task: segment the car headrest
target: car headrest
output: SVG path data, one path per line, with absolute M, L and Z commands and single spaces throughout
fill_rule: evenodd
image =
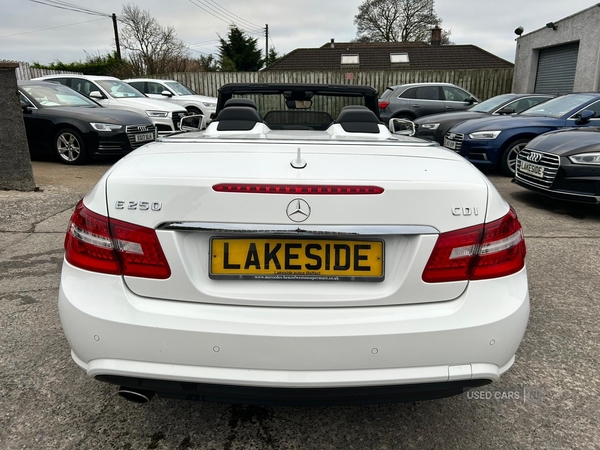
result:
M 262 122 L 260 115 L 257 110 L 246 106 L 232 106 L 222 109 L 213 121 L 218 122 L 217 130 L 222 131 L 248 131 L 254 128 L 255 124 Z
M 372 111 L 367 108 L 356 105 L 342 108 L 336 122 L 339 123 L 346 132 L 367 133 L 379 133 L 380 131 L 378 125 L 382 123 Z
M 237 107 L 250 107 L 256 110 L 258 109 L 256 104 L 253 100 L 241 98 L 231 98 L 225 102 L 224 107 L 225 108 L 236 106 Z
M 343 107 L 341 111 L 350 110 L 350 109 L 355 110 L 365 110 L 370 111 L 367 106 L 361 105 L 348 105 L 344 107 Z

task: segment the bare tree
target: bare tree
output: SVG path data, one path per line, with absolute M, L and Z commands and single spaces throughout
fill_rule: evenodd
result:
M 364 0 L 360 6 L 358 13 L 355 17 L 354 23 L 357 27 L 357 42 L 429 42 L 431 35 L 431 29 L 442 22 L 434 10 L 434 0 Z M 450 30 L 442 30 L 442 43 L 449 43 Z
M 121 31 L 122 47 L 128 51 L 128 59 L 135 74 L 140 75 L 146 74 L 150 75 L 154 74 L 179 71 L 184 71 L 186 65 L 191 60 L 188 56 L 186 45 L 177 36 L 173 27 L 162 27 L 155 18 L 150 15 L 149 11 L 142 10 L 137 6 L 130 3 L 124 6 L 119 19 L 123 27 Z

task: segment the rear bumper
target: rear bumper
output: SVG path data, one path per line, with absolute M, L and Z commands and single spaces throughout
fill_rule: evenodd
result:
M 457 387 L 446 383 L 496 380 L 514 363 L 514 355 L 523 337 L 529 314 L 529 301 L 526 270 L 505 278 L 471 283 L 460 297 L 452 301 L 429 304 L 352 308 L 286 308 L 229 306 L 158 300 L 140 297 L 128 290 L 120 277 L 86 272 L 64 263 L 59 298 L 60 317 L 76 363 L 90 376 L 113 382 L 117 379 L 156 380 L 188 384 L 278 388 L 341 388 L 408 385 L 442 383 L 442 387 Z
M 428 400 L 461 394 L 470 389 L 489 384 L 492 380 L 469 380 L 439 383 L 431 383 L 385 386 L 358 387 L 314 388 L 295 389 L 291 388 L 274 388 L 195 383 L 186 383 L 170 381 L 112 376 L 98 376 L 96 379 L 134 390 L 157 392 L 160 396 L 187 400 L 224 402 L 238 404 L 279 405 L 313 405 L 376 404 Z

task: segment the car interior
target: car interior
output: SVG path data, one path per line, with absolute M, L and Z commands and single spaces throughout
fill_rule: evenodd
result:
M 224 107 L 213 121 L 218 122 L 217 131 L 247 131 L 253 129 L 257 123 L 265 123 L 271 130 L 325 130 L 334 123 L 339 123 L 346 132 L 367 133 L 380 133 L 378 125 L 382 123 L 373 112 L 363 105 L 349 105 L 343 106 L 335 122 L 330 113 L 323 111 L 315 111 L 304 109 L 312 106 L 312 101 L 304 99 L 288 99 L 284 102 L 289 109 L 279 109 L 267 111 L 263 118 L 258 110 L 257 103 L 250 99 L 240 98 L 234 98 L 227 101 Z

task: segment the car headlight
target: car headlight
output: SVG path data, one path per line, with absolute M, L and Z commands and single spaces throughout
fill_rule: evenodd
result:
M 583 164 L 600 165 L 600 153 L 585 153 L 581 154 L 569 156 L 569 159 L 575 164 Z
M 438 126 L 439 128 L 440 123 L 422 123 L 424 124 L 419 124 L 419 128 L 430 130 L 437 130 Z
M 153 110 L 145 110 L 146 114 L 150 117 L 168 117 L 168 113 L 169 114 L 167 111 Z
M 205 107 L 210 108 L 216 108 L 216 103 L 210 102 L 202 102 Z
M 481 131 L 479 132 L 475 132 L 468 135 L 470 139 L 477 140 L 491 140 L 496 139 L 501 132 L 502 131 Z
M 90 123 L 91 126 L 97 131 L 115 131 L 119 130 L 123 128 L 123 125 L 114 124 L 106 123 Z

